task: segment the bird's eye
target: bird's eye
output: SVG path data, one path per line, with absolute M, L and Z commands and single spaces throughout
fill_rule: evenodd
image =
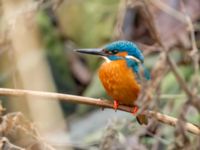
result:
M 103 52 L 109 55 L 117 54 L 118 52 L 118 50 L 109 50 L 103 49 Z
M 112 54 L 117 54 L 118 52 L 118 50 L 112 50 L 112 52 L 111 50 Z

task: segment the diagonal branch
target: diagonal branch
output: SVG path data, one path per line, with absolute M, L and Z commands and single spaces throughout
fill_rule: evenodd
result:
M 4 88 L 0 88 L 0 96 L 11 96 L 20 97 L 28 95 L 31 96 L 37 97 L 41 97 L 45 99 L 53 100 L 58 99 L 68 102 L 83 104 L 91 105 L 100 107 L 113 109 L 113 105 L 110 101 L 106 100 L 102 100 L 93 98 L 78 96 L 73 95 L 56 93 L 46 92 L 34 91 L 28 90 L 12 89 Z M 172 126 L 176 126 L 178 121 L 178 119 L 157 112 L 151 111 L 146 110 L 144 113 L 150 118 L 156 117 L 159 122 Z M 197 126 L 190 123 L 185 123 L 185 129 L 189 132 L 198 135 L 200 135 L 200 127 Z M 131 107 L 120 105 L 118 109 L 126 112 L 130 112 L 132 111 L 132 107 Z
M 177 65 L 175 63 L 170 57 L 168 53 L 167 52 L 166 58 L 167 56 L 167 60 L 171 68 L 171 69 L 175 76 L 178 82 L 185 92 L 189 98 L 193 97 L 193 95 L 189 88 L 182 77 L 181 76 L 178 71 Z

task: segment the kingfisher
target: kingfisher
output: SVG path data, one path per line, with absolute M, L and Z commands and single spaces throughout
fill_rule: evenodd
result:
M 100 67 L 98 73 L 100 79 L 107 93 L 113 100 L 113 106 L 116 111 L 119 105 L 124 105 L 133 107 L 132 113 L 134 114 L 138 111 L 138 107 L 135 103 L 141 91 L 141 78 L 148 80 L 150 79 L 150 75 L 144 65 L 144 57 L 141 50 L 134 43 L 130 41 L 121 40 L 110 43 L 102 48 L 88 49 L 80 49 L 74 50 L 81 53 L 96 55 L 101 56 L 105 60 Z M 135 116 L 140 124 L 147 124 L 147 118 L 144 114 L 140 114 Z M 143 73 L 144 72 L 142 77 L 140 71 L 141 65 L 143 69 Z

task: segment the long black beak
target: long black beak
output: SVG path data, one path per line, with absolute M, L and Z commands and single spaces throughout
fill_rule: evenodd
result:
M 106 56 L 106 55 L 102 49 L 75 49 L 77 50 L 73 50 L 80 53 L 89 54 L 95 55 Z

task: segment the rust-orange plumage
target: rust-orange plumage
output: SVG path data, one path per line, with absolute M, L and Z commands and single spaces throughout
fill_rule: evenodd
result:
M 81 49 L 77 50 L 78 52 L 91 54 L 103 56 L 102 57 L 107 60 L 101 66 L 99 70 L 99 77 L 108 95 L 113 98 L 114 102 L 114 108 L 117 109 L 118 105 L 119 104 L 131 106 L 133 106 L 133 112 L 134 114 L 137 110 L 137 106 L 135 106 L 135 102 L 137 99 L 141 89 L 141 85 L 139 84 L 138 79 L 140 79 L 139 73 L 139 65 L 143 66 L 144 70 L 144 77 L 149 80 L 149 76 L 147 71 L 144 67 L 143 62 L 144 62 L 144 58 L 141 51 L 139 49 L 134 43 L 127 41 L 117 41 L 107 45 L 107 46 L 101 49 Z M 146 123 L 146 118 L 142 115 L 138 115 L 137 118 L 138 119 L 140 123 Z
M 140 86 L 137 81 L 136 79 L 136 75 L 134 73 L 131 68 L 128 67 L 125 60 L 115 60 L 117 61 L 105 62 L 104 62 L 101 66 L 99 70 L 99 77 L 101 81 L 109 96 L 110 96 L 115 100 L 119 102 L 119 104 L 127 105 L 129 106 L 133 106 L 134 104 L 134 102 L 137 98 L 140 92 Z

